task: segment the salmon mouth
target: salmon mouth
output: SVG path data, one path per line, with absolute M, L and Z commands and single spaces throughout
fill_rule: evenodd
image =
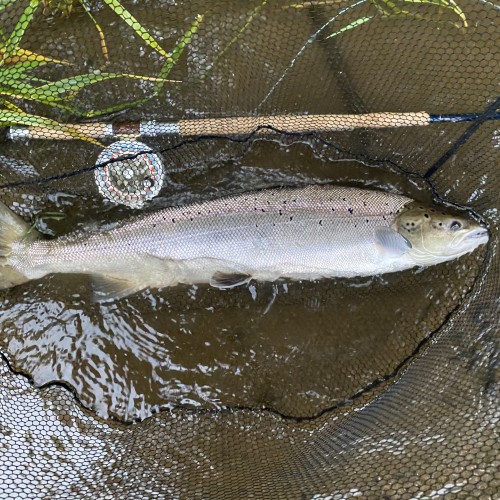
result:
M 473 240 L 475 241 L 484 239 L 485 243 L 489 238 L 489 234 L 488 229 L 484 227 L 481 227 L 477 229 L 468 234 L 465 238 L 465 240 Z
M 459 251 L 471 252 L 478 247 L 487 243 L 489 239 L 489 232 L 487 228 L 483 226 L 480 226 L 469 230 L 466 234 L 458 235 L 453 239 L 449 248 L 452 252 Z

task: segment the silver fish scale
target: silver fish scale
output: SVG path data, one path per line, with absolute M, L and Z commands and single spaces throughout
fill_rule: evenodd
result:
M 307 278 L 323 276 L 347 276 L 385 271 L 373 254 L 375 228 L 389 225 L 402 207 L 412 200 L 402 196 L 373 191 L 331 186 L 309 186 L 304 188 L 270 190 L 220 199 L 183 207 L 168 208 L 124 223 L 119 227 L 87 235 L 76 234 L 60 240 L 32 243 L 19 257 L 18 268 L 33 275 L 42 275 L 51 272 L 83 272 L 117 276 L 132 275 L 156 285 L 183 282 L 206 282 L 215 271 L 247 273 L 258 279 L 274 279 L 278 277 Z

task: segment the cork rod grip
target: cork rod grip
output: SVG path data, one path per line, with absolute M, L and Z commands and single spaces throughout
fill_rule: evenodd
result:
M 260 126 L 270 126 L 280 130 L 293 132 L 332 131 L 342 131 L 360 128 L 376 128 L 416 126 L 429 125 L 429 114 L 425 112 L 411 112 L 409 113 L 381 113 L 333 115 L 285 115 L 250 117 L 238 117 L 190 120 L 180 120 L 179 125 L 179 134 L 183 136 L 204 135 L 246 134 L 250 133 Z

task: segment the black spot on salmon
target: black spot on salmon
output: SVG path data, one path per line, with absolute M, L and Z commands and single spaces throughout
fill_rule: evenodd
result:
M 290 216 L 290 219 L 288 220 L 292 221 L 293 220 L 293 216 Z
M 348 208 L 348 212 L 351 214 L 353 214 L 353 208 Z
M 320 220 L 319 223 L 319 225 L 322 225 L 322 220 Z
M 175 218 L 172 218 L 172 223 L 175 223 Z

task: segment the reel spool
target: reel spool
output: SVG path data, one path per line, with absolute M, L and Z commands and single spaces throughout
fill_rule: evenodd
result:
M 106 163 L 110 160 L 135 155 L 135 158 L 117 161 L 98 167 L 94 170 L 95 178 L 100 194 L 105 198 L 113 203 L 125 205 L 132 208 L 141 208 L 145 202 L 150 200 L 159 194 L 164 182 L 164 169 L 162 161 L 158 155 L 150 151 L 148 146 L 141 142 L 128 140 L 122 140 L 112 144 L 102 151 L 98 157 L 96 164 Z

